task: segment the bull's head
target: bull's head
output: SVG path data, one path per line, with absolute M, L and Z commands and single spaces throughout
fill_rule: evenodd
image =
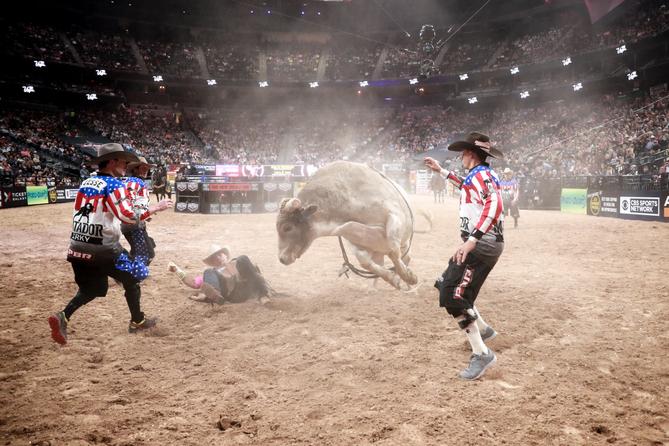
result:
M 287 265 L 291 264 L 307 250 L 315 238 L 313 227 L 313 216 L 317 209 L 317 205 L 311 205 L 304 208 L 301 202 L 298 198 L 285 198 L 281 203 L 276 225 L 278 235 L 279 259 L 282 264 Z

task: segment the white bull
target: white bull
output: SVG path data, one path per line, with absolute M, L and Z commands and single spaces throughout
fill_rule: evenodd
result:
M 297 198 L 284 199 L 281 205 L 276 224 L 279 242 L 279 261 L 288 266 L 305 253 L 315 238 L 327 236 L 339 236 L 348 241 L 357 260 L 364 269 L 377 275 L 398 289 L 403 281 L 410 286 L 417 284 L 417 277 L 407 266 L 410 260 L 408 251 L 414 230 L 412 216 L 408 201 L 397 185 L 366 165 L 343 161 L 338 161 L 319 169 L 299 193 Z M 384 256 L 388 256 L 394 265 L 394 271 L 384 268 Z

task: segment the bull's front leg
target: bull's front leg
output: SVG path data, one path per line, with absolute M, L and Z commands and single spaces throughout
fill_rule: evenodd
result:
M 353 245 L 353 252 L 361 266 L 365 269 L 377 275 L 397 289 L 401 289 L 402 280 L 399 275 L 383 266 L 383 262 L 380 264 L 374 261 L 375 254 L 362 248 Z
M 396 288 L 400 289 L 402 279 L 392 271 L 387 269 L 383 265 L 383 254 L 389 250 L 384 228 L 377 226 L 366 225 L 356 222 L 348 222 L 339 226 L 333 230 L 332 235 L 340 236 L 349 242 L 361 266 L 367 270 L 377 275 L 389 283 Z
M 389 246 L 388 256 L 391 260 L 395 268 L 395 271 L 409 286 L 417 284 L 418 280 L 417 276 L 408 267 L 403 261 L 402 256 L 401 248 L 402 226 L 402 222 L 398 216 L 392 212 L 390 212 L 386 224 L 386 239 Z M 410 260 L 407 253 L 406 257 Z

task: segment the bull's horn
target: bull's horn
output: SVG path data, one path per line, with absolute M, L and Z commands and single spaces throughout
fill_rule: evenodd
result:
M 301 207 L 301 201 L 297 198 L 284 198 L 281 203 L 280 208 L 282 212 L 291 212 Z
M 280 212 L 284 212 L 284 209 L 287 202 L 290 201 L 290 198 L 283 198 L 281 202 L 280 201 L 279 210 Z

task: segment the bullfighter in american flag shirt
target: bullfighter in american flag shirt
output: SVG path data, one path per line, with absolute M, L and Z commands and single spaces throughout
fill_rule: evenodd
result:
M 474 304 L 480 289 L 488 275 L 504 250 L 503 227 L 504 212 L 498 176 L 486 161 L 487 157 L 503 158 L 503 154 L 492 145 L 488 136 L 473 131 L 462 141 L 455 142 L 448 147 L 449 150 L 461 152 L 463 167 L 469 171 L 466 177 L 462 178 L 449 171 L 445 172 L 445 177 L 460 189 L 460 231 L 463 242 L 449 261 L 449 265 L 435 285 L 440 294 L 440 306 L 445 308 L 456 320 L 459 326 L 465 333 L 472 348 L 472 354 L 469 366 L 460 373 L 460 377 L 467 380 L 478 379 L 491 366 L 496 362 L 496 354 L 485 345 L 484 341 L 493 339 L 497 334 L 493 328 L 486 324 Z M 425 164 L 432 170 L 441 174 L 442 169 L 438 162 L 431 158 L 425 158 Z
M 137 217 L 134 212 L 124 184 L 118 177 L 124 176 L 128 161 L 138 161 L 134 154 L 125 151 L 120 144 L 109 143 L 101 146 L 95 161 L 99 168 L 97 176 L 86 179 L 81 185 L 76 199 L 67 259 L 71 264 L 79 290 L 64 310 L 49 317 L 52 338 L 59 344 L 67 344 L 67 325 L 72 314 L 79 308 L 96 298 L 106 296 L 108 288 L 108 276 L 123 284 L 126 299 L 131 315 L 129 329 L 131 333 L 150 328 L 156 324 L 156 319 L 145 318 L 140 306 L 141 289 L 139 283 L 149 273 L 145 265 L 132 259 L 120 244 L 121 222 L 134 223 L 138 220 L 145 220 L 153 214 L 171 207 L 171 201 L 166 200 L 146 210 Z
M 128 163 L 127 167 L 127 171 L 131 176 L 125 179 L 125 184 L 127 193 L 132 203 L 132 207 L 135 214 L 138 218 L 148 210 L 150 198 L 143 179 L 147 177 L 149 169 L 155 165 L 151 164 L 143 157 L 139 157 L 139 161 Z M 130 255 L 135 261 L 144 263 L 147 267 L 155 256 L 155 242 L 147 233 L 145 221 L 139 219 L 132 224 L 124 223 L 121 224 L 121 231 L 131 247 Z

